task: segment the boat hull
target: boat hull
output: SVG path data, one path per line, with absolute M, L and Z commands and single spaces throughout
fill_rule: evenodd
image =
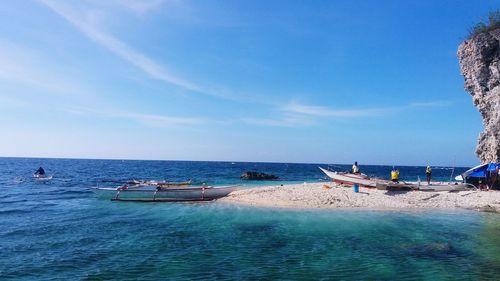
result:
M 429 184 L 425 183 L 421 183 L 415 182 L 417 183 L 412 183 L 415 187 L 414 189 L 422 191 L 462 191 L 466 190 L 475 189 L 475 186 L 472 185 L 467 183 L 463 183 L 443 182 L 432 182 Z
M 54 177 L 51 175 L 47 175 L 33 174 L 33 179 L 39 181 L 47 181 L 52 179 Z
M 407 190 L 428 191 L 432 191 L 436 192 L 443 191 L 463 191 L 472 189 L 476 188 L 473 185 L 465 183 L 436 182 L 429 184 L 425 183 L 413 182 L 402 182 L 396 183 L 389 182 L 385 183 L 377 183 L 377 189 L 384 190 Z
M 352 185 L 357 184 L 364 187 L 376 187 L 377 182 L 362 174 L 358 174 L 346 173 L 329 171 L 320 167 L 318 168 L 322 171 L 336 183 Z
M 209 201 L 221 198 L 226 196 L 232 192 L 242 188 L 238 186 L 228 186 L 226 187 L 198 187 L 176 188 L 167 188 L 158 190 L 154 189 L 132 188 L 127 189 L 111 188 L 92 188 L 98 198 L 103 199 L 109 199 L 115 201 L 155 202 L 168 202 L 191 201 Z

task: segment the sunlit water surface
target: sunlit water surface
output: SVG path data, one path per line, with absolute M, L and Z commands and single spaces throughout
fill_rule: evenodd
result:
M 215 280 L 258 279 L 288 280 L 292 279 L 393 280 L 497 280 L 500 275 L 500 215 L 458 210 L 416 211 L 401 212 L 358 210 L 295 210 L 255 208 L 218 203 L 183 204 L 159 203 L 128 203 L 97 200 L 88 188 L 109 179 L 146 178 L 181 180 L 188 178 L 220 184 L 240 182 L 236 177 L 244 170 L 252 168 L 277 174 L 287 181 L 319 180 L 322 176 L 315 165 L 256 164 L 249 163 L 132 161 L 8 159 L 0 159 L 0 280 L 106 280 L 211 279 Z M 29 176 L 41 164 L 55 178 L 46 182 L 35 181 Z

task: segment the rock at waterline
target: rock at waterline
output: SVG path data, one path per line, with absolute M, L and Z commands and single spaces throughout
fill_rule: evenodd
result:
M 240 177 L 240 179 L 247 180 L 275 180 L 279 179 L 278 177 L 274 175 L 251 171 L 245 171 Z

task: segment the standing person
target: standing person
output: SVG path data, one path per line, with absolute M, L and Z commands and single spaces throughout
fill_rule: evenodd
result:
M 429 186 L 430 184 L 430 182 L 432 178 L 432 170 L 430 166 L 428 165 L 426 168 L 426 179 Z
M 496 189 L 498 188 L 498 184 L 497 183 L 499 179 L 499 176 L 500 168 L 498 164 L 496 164 L 495 170 L 490 171 L 490 181 L 488 185 L 489 185 L 490 189 Z
M 397 169 L 392 168 L 394 169 L 391 172 L 391 181 L 393 182 L 397 182 L 395 183 L 399 182 L 399 170 Z
M 499 175 L 500 169 L 500 165 L 499 167 L 498 163 L 493 174 L 492 181 L 492 186 L 493 188 L 491 189 L 496 189 L 497 187 L 498 189 L 497 182 L 499 179 L 500 173 Z
M 354 165 L 352 167 L 352 173 L 355 174 L 359 174 L 360 172 L 360 171 L 357 161 L 355 161 Z

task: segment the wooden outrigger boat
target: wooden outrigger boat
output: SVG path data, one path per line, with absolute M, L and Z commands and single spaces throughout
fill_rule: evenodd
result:
M 241 187 L 236 185 L 232 186 L 215 187 L 211 186 L 177 187 L 173 187 L 161 188 L 163 187 L 148 185 L 150 186 L 130 187 L 120 187 L 116 188 L 98 187 L 91 188 L 96 194 L 98 198 L 105 199 L 109 199 L 113 201 L 153 202 L 175 202 L 198 201 L 209 201 L 221 198 L 226 196 L 232 192 L 241 189 Z

